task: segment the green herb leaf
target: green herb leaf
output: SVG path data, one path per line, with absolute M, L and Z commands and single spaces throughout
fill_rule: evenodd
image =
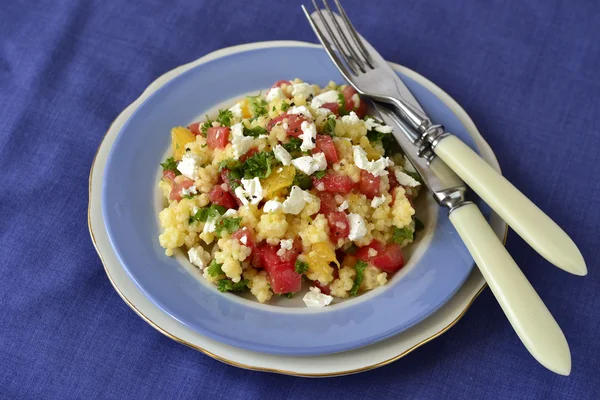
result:
M 296 172 L 292 185 L 298 186 L 299 187 L 304 190 L 308 190 L 312 188 L 313 184 L 311 177 L 301 172 L 297 171 Z
M 291 292 L 283 294 L 285 296 L 289 299 L 294 298 L 292 297 L 296 294 L 294 292 Z
M 262 98 L 260 94 L 256 96 L 248 96 L 247 98 L 250 106 L 253 112 L 254 117 L 265 115 L 268 113 L 267 106 L 267 102 Z
M 263 151 L 255 154 L 247 159 L 245 163 L 243 168 L 244 172 L 244 177 L 247 179 L 251 179 L 257 177 L 261 179 L 266 178 L 271 174 L 271 168 L 276 160 L 272 151 L 267 152 Z
M 231 126 L 231 119 L 233 119 L 233 113 L 229 110 L 223 110 L 219 109 L 218 111 L 218 115 L 216 121 L 220 123 L 223 126 L 227 126 L 227 127 Z
M 323 133 L 331 136 L 335 136 L 336 119 L 332 118 L 327 118 L 325 124 L 323 128 Z
M 224 214 L 226 210 L 226 208 L 222 206 L 214 204 L 209 205 L 211 206 L 201 208 L 193 215 L 189 219 L 189 223 L 193 223 L 195 221 L 206 222 L 210 218 L 215 218 L 220 216 Z
M 241 280 L 240 282 L 236 283 L 228 279 L 225 279 L 218 281 L 217 286 L 218 290 L 222 292 L 230 292 L 228 291 L 236 292 L 240 292 L 246 290 L 248 287 L 249 280 Z
M 324 171 L 318 171 L 313 174 L 314 177 L 318 179 L 322 179 L 326 174 L 327 173 L 324 169 Z
M 414 230 L 412 226 L 408 225 L 402 228 L 398 228 L 394 226 L 393 237 L 392 235 L 392 240 L 394 243 L 401 244 L 406 240 L 412 241 L 414 238 Z
M 300 147 L 302 143 L 301 139 L 295 137 L 291 137 L 289 142 L 285 144 L 283 144 L 283 147 L 293 156 L 295 152 L 296 154 L 301 152 L 301 151 Z
M 382 133 L 375 130 L 371 130 L 367 132 L 367 137 L 370 142 L 383 141 L 388 137 L 392 135 L 387 133 Z
M 257 126 L 253 128 L 248 128 L 244 126 L 243 130 L 243 134 L 244 136 L 248 136 L 256 138 L 261 135 L 265 135 L 267 134 L 267 130 L 263 127 Z
M 223 234 L 227 233 L 231 233 L 236 231 L 240 228 L 241 218 L 227 217 L 229 218 L 224 218 L 220 219 L 216 225 L 215 234 L 220 238 Z
M 233 159 L 228 159 L 224 160 L 219 163 L 219 170 L 226 169 L 231 170 L 238 169 L 242 167 L 242 163 L 238 160 L 231 158 Z
M 353 285 L 350 291 L 349 292 L 351 296 L 356 296 L 364 278 L 364 271 L 368 265 L 367 263 L 361 260 L 359 261 L 358 261 L 354 267 L 356 271 L 356 275 L 355 276 Z
M 281 111 L 285 112 L 289 109 L 290 105 L 290 104 L 284 101 L 285 102 L 282 102 L 280 107 Z
M 341 93 L 338 93 L 338 106 L 339 104 L 338 114 L 341 116 L 348 115 L 349 113 L 345 106 L 345 99 L 343 93 L 339 92 Z
M 163 172 L 166 171 L 173 171 L 176 175 L 180 175 L 181 174 L 177 169 L 177 162 L 173 159 L 175 158 L 171 157 L 165 160 L 165 162 L 160 164 L 163 168 Z
M 222 270 L 222 264 L 219 264 L 213 259 L 207 268 L 207 272 L 210 276 L 215 277 L 216 277 L 220 275 L 224 275 L 224 273 Z
M 213 122 L 206 114 L 206 121 L 201 125 L 200 126 L 200 131 L 204 137 L 205 136 L 207 135 L 207 130 L 212 127 L 212 122 Z
M 296 260 L 295 267 L 294 266 L 295 271 L 299 274 L 303 274 L 307 272 L 309 267 L 308 263 L 304 262 L 300 260 Z

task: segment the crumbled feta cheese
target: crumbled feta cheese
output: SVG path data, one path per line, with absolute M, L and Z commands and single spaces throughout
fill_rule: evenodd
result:
M 414 173 L 416 171 L 414 167 L 407 157 L 404 158 L 403 169 L 406 171 Z
M 347 217 L 350 227 L 350 231 L 348 235 L 348 239 L 352 241 L 360 239 L 364 237 L 367 233 L 367 229 L 366 224 L 363 218 L 358 214 L 354 213 L 350 213 Z
M 347 200 L 344 200 L 340 205 L 338 208 L 338 211 L 343 211 L 348 209 L 349 205 Z
M 378 207 L 383 204 L 384 204 L 385 200 L 385 195 L 382 195 L 378 197 L 374 197 L 371 202 L 371 207 L 374 208 Z
M 369 248 L 368 251 L 368 256 L 370 257 L 374 257 L 378 255 L 378 251 L 377 250 L 373 248 Z
M 281 88 L 279 87 L 274 87 L 276 88 L 272 88 L 267 92 L 266 97 L 266 101 L 270 102 L 276 99 L 285 99 L 286 97 Z
M 263 212 L 267 213 L 271 213 L 279 211 L 283 209 L 283 205 L 281 202 L 274 200 L 270 200 L 265 203 L 265 204 L 263 208 Z
M 359 93 L 354 93 L 351 98 L 354 104 L 354 107 L 355 109 L 359 107 L 360 105 L 360 98 L 358 94 Z
M 365 170 L 369 172 L 375 176 L 382 176 L 388 174 L 387 167 L 393 165 L 393 162 L 387 157 L 382 157 L 377 160 L 373 161 L 369 161 L 367 157 L 366 153 L 362 147 L 354 145 L 353 150 L 354 162 L 358 168 Z
M 180 194 L 183 198 L 183 196 L 187 196 L 194 195 L 198 193 L 196 187 L 193 185 L 188 188 L 182 188 Z
M 323 104 L 330 103 L 337 103 L 339 94 L 336 90 L 332 90 L 325 92 L 315 96 L 311 102 L 311 107 L 316 110 L 319 110 Z M 326 110 L 328 109 L 323 109 Z
M 283 203 L 283 209 L 284 213 L 296 215 L 300 213 L 303 209 L 307 202 L 314 201 L 312 194 L 303 190 L 297 186 L 292 186 L 291 192 L 288 197 Z
M 240 242 L 244 245 L 247 245 L 247 240 L 248 240 L 246 235 L 245 235 L 240 238 Z
M 205 250 L 200 246 L 191 248 L 188 252 L 189 262 L 198 267 L 202 270 L 208 266 L 211 260 L 211 255 Z
M 195 215 L 200 209 L 196 206 L 194 206 L 192 210 L 192 215 Z
M 311 156 L 305 156 L 294 159 L 292 163 L 295 167 L 303 172 L 308 175 L 312 175 L 315 171 L 324 171 L 327 167 L 327 162 L 324 153 L 320 152 L 315 154 Z
M 317 133 L 315 124 L 305 121 L 301 125 L 301 129 L 303 133 L 299 136 L 303 141 L 300 147 L 301 151 L 307 151 L 315 148 L 316 144 L 316 137 Z
M 409 175 L 403 172 L 396 168 L 395 172 L 395 176 L 399 184 L 403 186 L 414 187 L 418 186 L 421 184 L 420 183 Z
M 307 83 L 300 83 L 298 84 L 293 84 L 292 95 L 293 96 L 303 96 L 307 100 L 310 96 L 314 96 L 314 91 L 313 86 Z
M 258 136 L 257 139 L 267 139 L 269 136 L 265 134 L 262 134 Z
M 236 103 L 234 106 L 229 109 L 229 111 L 231 111 L 234 118 L 241 119 L 243 116 L 243 112 L 240 103 Z
M 308 118 L 313 119 L 312 115 L 306 106 L 295 106 L 288 109 L 287 114 L 291 114 L 302 115 Z
M 275 158 L 281 162 L 284 166 L 289 166 L 292 160 L 292 158 L 288 151 L 282 146 L 279 143 L 273 150 Z
M 321 293 L 321 290 L 317 287 L 310 287 L 310 291 L 303 296 L 303 300 L 307 307 L 324 307 L 332 303 L 333 298 L 332 296 Z
M 351 111 L 349 115 L 346 115 L 342 117 L 342 122 L 349 125 L 354 125 L 359 124 L 361 120 L 360 119 L 354 111 Z
M 325 190 L 325 186 L 323 182 L 319 182 L 315 187 L 318 191 L 323 191 Z
M 316 111 L 319 116 L 326 116 L 333 112 L 330 109 L 326 108 L 320 108 L 316 109 Z
M 389 133 L 393 132 L 391 127 L 387 125 L 383 125 L 376 121 L 375 119 L 369 118 L 364 121 L 366 126 L 367 130 L 373 130 L 377 131 L 381 133 Z
M 241 122 L 231 126 L 232 140 L 232 146 L 234 153 L 234 158 L 237 159 L 248 151 L 252 145 L 253 141 L 253 137 L 247 137 L 243 135 L 243 126 Z
M 236 187 L 235 192 L 236 196 L 239 198 L 243 205 L 250 203 L 255 205 L 260 203 L 264 196 L 263 190 L 260 181 L 258 177 L 251 179 L 241 179 L 242 186 Z
M 218 222 L 219 218 L 220 217 L 211 217 L 213 218 L 208 218 L 203 228 L 203 233 L 208 233 L 215 232 L 216 228 L 216 223 Z
M 387 125 L 380 125 L 375 127 L 375 130 L 381 133 L 387 134 L 392 132 L 392 127 L 391 127 Z
M 222 217 L 225 218 L 232 217 L 236 215 L 237 211 L 234 209 L 228 209 L 223 215 Z
M 200 158 L 197 156 L 192 154 L 186 153 L 182 158 L 182 160 L 178 163 L 177 168 L 181 173 L 183 175 L 195 181 L 199 178 L 199 176 L 196 171 L 197 166 L 200 162 Z
M 292 239 L 283 239 L 280 241 L 280 245 L 281 249 L 290 250 L 292 249 L 294 242 L 294 240 Z

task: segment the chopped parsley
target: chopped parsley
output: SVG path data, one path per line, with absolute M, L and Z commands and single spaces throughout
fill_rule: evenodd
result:
M 285 112 L 289 109 L 290 105 L 290 104 L 286 102 L 282 102 L 280 107 L 281 111 Z
M 388 133 L 382 133 L 378 131 L 374 130 L 369 130 L 367 133 L 367 137 L 370 142 L 383 141 L 385 141 L 386 138 L 390 136 L 390 134 Z
M 232 159 L 227 159 L 220 162 L 219 164 L 220 170 L 225 169 L 231 170 L 238 169 L 242 167 L 242 163 L 238 160 L 231 158 Z
M 336 119 L 334 118 L 327 118 L 324 125 L 323 129 L 323 133 L 331 136 L 335 136 L 334 132 L 335 132 L 336 123 Z
M 301 172 L 297 171 L 296 172 L 292 185 L 298 186 L 299 187 L 304 190 L 308 190 L 312 188 L 313 184 L 311 177 Z
M 248 96 L 247 98 L 250 106 L 253 112 L 254 117 L 265 115 L 268 113 L 267 106 L 267 102 L 262 98 L 260 94 L 256 96 Z
M 289 292 L 282 295 L 286 296 L 289 299 L 294 298 L 292 297 L 296 294 L 293 292 Z
M 206 136 L 207 134 L 207 130 L 212 127 L 212 122 L 213 122 L 207 115 L 206 117 L 206 121 L 198 127 L 203 136 Z
M 210 218 L 215 218 L 220 216 L 224 214 L 226 210 L 226 208 L 222 206 L 214 204 L 209 205 L 211 206 L 200 208 L 195 214 L 190 217 L 188 223 L 192 223 L 196 221 L 205 222 Z
M 355 276 L 353 285 L 349 292 L 351 296 L 356 296 L 364 278 L 364 271 L 368 265 L 367 263 L 361 260 L 359 260 L 355 265 L 354 267 L 356 271 L 356 275 Z
M 223 110 L 219 109 L 218 111 L 218 115 L 216 121 L 220 123 L 223 126 L 227 126 L 227 127 L 231 126 L 231 119 L 233 119 L 233 113 L 229 110 Z
M 220 275 L 224 275 L 224 273 L 222 270 L 222 264 L 219 264 L 213 259 L 207 268 L 207 272 L 210 276 L 215 277 L 219 276 Z
M 321 179 L 325 176 L 327 172 L 324 170 L 322 171 L 318 171 L 313 174 L 313 176 L 317 179 Z
M 261 135 L 266 135 L 268 131 L 264 128 L 259 126 L 252 128 L 248 128 L 244 126 L 243 131 L 243 135 L 246 136 L 250 136 L 256 138 Z
M 341 93 L 338 93 L 338 106 L 339 104 L 338 114 L 341 116 L 348 115 L 349 113 L 345 106 L 345 99 L 343 93 L 339 92 Z
M 237 231 L 240 227 L 240 225 L 242 218 L 229 217 L 227 218 L 222 218 L 217 222 L 215 232 L 216 236 L 220 238 L 225 233 L 231 233 Z
M 263 151 L 254 154 L 245 161 L 243 168 L 244 178 L 249 179 L 257 177 L 262 179 L 268 177 L 271 173 L 271 167 L 275 164 L 276 160 L 272 151 Z
M 165 162 L 160 164 L 163 168 L 163 172 L 166 171 L 172 171 L 174 172 L 176 176 L 181 174 L 177 169 L 177 162 L 173 159 L 175 158 L 171 157 L 165 160 Z
M 225 279 L 218 281 L 217 286 L 218 290 L 225 293 L 230 291 L 235 292 L 240 292 L 246 290 L 248 287 L 249 280 L 241 280 L 240 282 L 236 283 L 228 279 Z
M 406 240 L 412 241 L 414 238 L 414 229 L 409 225 L 406 226 L 402 228 L 398 228 L 394 226 L 393 237 L 392 235 L 392 240 L 394 243 L 401 244 Z
M 303 274 L 307 272 L 308 270 L 308 263 L 304 262 L 300 260 L 296 260 L 295 266 L 294 267 L 295 271 L 299 274 Z
M 302 143 L 301 139 L 295 137 L 291 137 L 288 143 L 282 145 L 294 158 L 301 156 L 303 153 L 300 147 Z

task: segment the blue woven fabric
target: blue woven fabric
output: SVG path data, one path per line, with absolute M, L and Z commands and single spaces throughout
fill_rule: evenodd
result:
M 160 74 L 214 50 L 241 43 L 281 39 L 316 41 L 296 2 L 268 1 L 128 1 L 8 0 L 0 8 L 0 307 L 0 399 L 130 398 L 297 399 L 305 398 L 418 399 L 596 399 L 600 390 L 600 274 L 597 269 L 600 183 L 598 115 L 600 111 L 600 3 L 592 1 L 515 0 L 476 2 L 465 0 L 402 1 L 382 0 L 376 5 L 356 0 L 343 1 L 358 29 L 390 60 L 406 65 L 435 82 L 462 104 L 495 151 L 505 175 L 573 236 L 586 258 L 590 272 L 586 278 L 571 276 L 551 266 L 514 234 L 509 235 L 507 247 L 548 306 L 569 339 L 573 360 L 572 376 L 558 377 L 537 364 L 522 346 L 489 291 L 484 292 L 462 320 L 447 333 L 391 365 L 355 376 L 313 380 L 246 371 L 227 366 L 162 336 L 133 313 L 111 287 L 87 233 L 87 180 L 93 156 L 110 122 Z

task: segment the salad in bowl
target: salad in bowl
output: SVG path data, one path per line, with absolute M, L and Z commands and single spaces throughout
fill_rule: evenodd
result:
M 351 87 L 331 82 L 323 88 L 296 79 L 279 81 L 268 91 L 244 98 L 228 109 L 220 110 L 217 115 L 184 127 L 174 127 L 171 132 L 172 154 L 161 165 L 163 170 L 158 186 L 164 198 L 164 209 L 158 214 L 162 231 L 158 240 L 169 257 L 179 250 L 186 252 L 190 262 L 202 271 L 202 276 L 223 292 L 249 291 L 261 303 L 267 302 L 275 295 L 293 296 L 302 291 L 303 281 L 311 286 L 302 299 L 309 308 L 327 306 L 336 298 L 348 298 L 386 284 L 391 276 L 404 266 L 403 248 L 413 242 L 420 223 L 415 217 L 414 201 L 421 187 L 418 177 L 394 144 L 390 128 L 367 114 L 367 105 Z

